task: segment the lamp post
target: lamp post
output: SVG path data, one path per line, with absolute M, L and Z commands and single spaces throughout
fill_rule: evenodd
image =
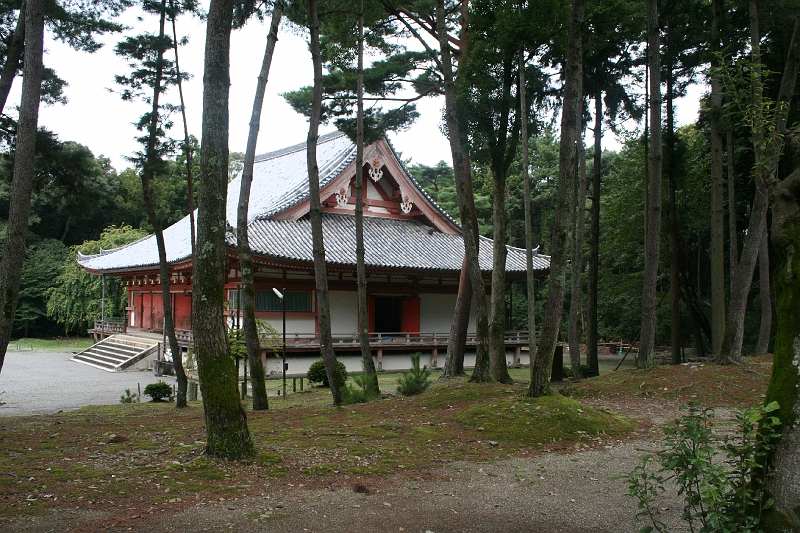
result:
M 287 365 L 286 360 L 286 305 L 285 294 L 286 290 L 284 287 L 283 292 L 273 287 L 273 291 L 282 303 L 282 332 L 283 336 L 282 357 L 283 396 L 284 400 L 286 396 L 286 369 Z

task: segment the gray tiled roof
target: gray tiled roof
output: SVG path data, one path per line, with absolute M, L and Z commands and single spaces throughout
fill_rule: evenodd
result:
M 442 233 L 420 222 L 371 217 L 364 217 L 365 262 L 368 267 L 455 271 L 461 270 L 464 249 L 462 236 Z M 274 220 L 257 220 L 250 225 L 250 244 L 255 254 L 271 258 L 305 262 L 313 262 L 310 218 L 305 217 L 297 221 Z M 356 264 L 355 249 L 355 217 L 351 215 L 327 213 L 323 215 L 323 229 L 327 263 L 348 266 Z M 507 271 L 525 271 L 525 250 L 508 246 Z M 482 271 L 492 270 L 492 243 L 491 239 L 481 238 L 480 263 Z M 549 269 L 549 256 L 537 255 L 534 259 L 534 270 L 544 270 Z M 228 243 L 235 246 L 235 238 L 231 236 Z
M 305 201 L 309 195 L 306 160 L 306 143 L 256 157 L 249 209 L 250 241 L 255 253 L 272 258 L 304 262 L 312 262 L 310 224 L 307 217 L 296 221 L 274 220 L 270 218 Z M 463 254 L 462 236 L 442 233 L 420 222 L 371 217 L 365 217 L 366 264 L 373 267 L 460 271 Z M 118 271 L 151 267 L 158 265 L 158 255 L 155 237 L 151 235 L 128 245 L 93 256 L 79 255 L 78 262 L 86 269 L 98 272 Z M 320 171 L 320 187 L 324 187 L 341 174 L 355 159 L 355 145 L 341 132 L 320 136 L 317 153 Z M 327 261 L 332 264 L 355 265 L 354 216 L 325 214 L 324 227 Z M 191 258 L 189 216 L 164 230 L 168 262 L 175 263 Z M 241 175 L 229 183 L 226 218 L 230 227 L 235 229 Z M 507 271 L 525 271 L 525 250 L 508 247 Z M 491 240 L 482 238 L 480 260 L 482 270 L 491 270 Z M 425 192 L 423 188 L 409 175 L 411 181 L 443 217 L 456 224 Z M 534 270 L 546 270 L 549 266 L 549 256 L 535 256 Z M 235 236 L 228 234 L 228 243 L 235 247 Z

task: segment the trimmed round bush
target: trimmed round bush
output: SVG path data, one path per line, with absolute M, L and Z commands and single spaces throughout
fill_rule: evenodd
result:
M 325 368 L 324 361 L 320 359 L 311 364 L 307 373 L 307 378 L 310 384 L 319 383 L 324 387 L 330 387 Z M 337 361 L 338 368 L 345 382 L 347 380 L 348 376 L 345 365 L 341 361 Z
M 153 402 L 161 401 L 164 399 L 168 399 L 171 397 L 173 390 L 170 385 L 162 381 L 159 381 L 155 383 L 148 384 L 143 391 L 145 395 L 150 396 Z

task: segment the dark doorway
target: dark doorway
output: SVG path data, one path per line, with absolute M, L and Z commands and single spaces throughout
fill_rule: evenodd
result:
M 374 322 L 375 326 L 375 332 L 380 333 L 394 333 L 402 331 L 402 298 L 398 297 L 388 297 L 374 296 L 375 306 L 374 308 L 375 312 Z

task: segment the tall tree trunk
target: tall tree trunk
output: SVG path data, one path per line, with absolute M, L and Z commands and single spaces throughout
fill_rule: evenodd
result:
M 580 177 L 577 183 L 577 205 L 573 213 L 573 230 L 574 234 L 571 264 L 571 299 L 568 329 L 568 339 L 570 355 L 570 364 L 574 381 L 583 379 L 581 370 L 580 349 L 580 344 L 578 332 L 578 324 L 582 310 L 582 286 L 585 222 L 585 211 L 587 179 L 585 149 L 580 135 L 577 145 L 580 164 Z
M 712 348 L 715 358 L 719 358 L 725 327 L 725 315 L 724 228 L 723 174 L 722 134 L 721 130 L 722 96 L 719 75 L 712 68 L 711 81 L 711 250 L 711 310 L 712 332 Z M 722 0 L 712 0 L 712 20 L 710 50 L 714 53 L 718 53 L 720 48 L 720 19 L 722 15 Z M 716 56 L 712 56 L 712 67 L 718 62 Z
M 307 160 L 310 195 L 310 212 L 317 299 L 317 311 L 319 328 L 321 356 L 324 362 L 332 396 L 333 405 L 337 406 L 342 403 L 342 395 L 345 385 L 344 379 L 339 371 L 333 347 L 331 332 L 331 319 L 322 222 L 322 209 L 320 197 L 319 172 L 317 157 L 318 132 L 321 113 L 322 91 L 322 62 L 320 48 L 318 11 L 317 0 L 308 0 L 309 16 L 310 44 L 314 73 L 314 89 L 307 142 Z
M 369 339 L 368 312 L 363 221 L 363 189 L 364 177 L 363 173 L 364 121 L 363 97 L 364 73 L 363 65 L 364 49 L 364 0 L 360 0 L 359 5 L 358 32 L 358 68 L 357 91 L 357 144 L 355 187 L 355 210 L 356 244 L 358 298 L 358 317 L 359 337 L 362 359 L 362 367 L 365 373 L 365 379 L 367 398 L 377 397 L 380 393 L 378 379 L 374 362 L 372 357 Z
M 226 212 L 228 176 L 229 86 L 230 36 L 234 4 L 232 0 L 211 0 L 208 13 L 204 66 L 201 165 L 199 184 L 197 254 L 195 261 L 193 304 L 193 329 L 200 384 L 202 393 L 207 437 L 206 454 L 227 459 L 239 459 L 254 456 L 255 450 L 248 429 L 245 411 L 239 399 L 236 367 L 228 345 L 224 321 L 224 308 Z
M 0 261 L 0 341 L 0 370 L 1 372 L 13 325 L 24 257 L 33 182 L 35 175 L 36 141 L 43 66 L 44 14 L 44 0 L 28 0 L 25 16 L 25 54 L 21 100 L 18 123 L 13 176 L 10 195 L 8 219 L 2 257 Z
M 257 142 L 265 93 L 282 14 L 283 2 L 277 2 L 274 6 L 266 45 L 254 98 L 240 186 L 237 214 L 237 246 L 242 284 L 241 303 L 243 314 L 243 326 L 250 370 L 251 385 L 253 401 L 253 410 L 265 410 L 269 408 L 265 382 L 265 372 L 261 356 L 261 349 L 255 313 L 254 261 L 249 243 L 249 204 Z
M 599 374 L 599 365 L 597 348 L 598 340 L 597 300 L 598 294 L 599 252 L 600 200 L 600 193 L 602 170 L 602 118 L 603 112 L 602 93 L 598 92 L 594 97 L 595 103 L 594 152 L 594 160 L 592 182 L 592 203 L 590 213 L 589 248 L 589 254 L 587 272 L 587 364 L 594 373 Z
M 527 327 L 529 335 L 529 358 L 534 354 L 536 346 L 535 313 L 535 278 L 533 268 L 533 248 L 531 191 L 529 169 L 528 122 L 528 112 L 526 92 L 525 63 L 525 51 L 520 51 L 519 56 L 519 83 L 521 128 L 523 181 L 524 185 L 524 202 L 526 257 L 526 281 L 527 303 Z
M 752 82 L 753 86 L 753 141 L 755 161 L 756 191 L 747 232 L 738 265 L 731 279 L 732 287 L 723 341 L 719 353 L 715 352 L 715 358 L 720 364 L 740 360 L 742 355 L 743 330 L 748 297 L 759 252 L 761 239 L 765 233 L 768 202 L 763 185 L 767 176 L 774 171 L 778 161 L 770 161 L 770 156 L 765 146 L 769 141 L 764 137 L 765 120 L 763 109 L 763 84 L 761 72 L 760 35 L 756 0 L 749 1 L 751 43 L 753 62 Z M 779 134 L 784 130 L 777 121 L 774 131 Z
M 727 176 L 728 208 L 729 240 L 729 245 L 730 277 L 732 278 L 738 263 L 739 252 L 738 251 L 738 235 L 736 205 L 735 182 L 736 178 L 735 165 L 735 151 L 733 125 L 729 124 L 726 136 Z
M 26 5 L 26 1 L 23 1 L 20 7 L 16 26 L 11 41 L 8 45 L 6 51 L 6 60 L 0 73 L 0 114 L 4 111 L 5 107 L 13 82 L 18 72 L 20 61 L 23 56 L 25 45 Z
M 656 294 L 660 245 L 662 162 L 661 122 L 660 43 L 657 0 L 647 0 L 648 51 L 648 62 L 650 98 L 650 140 L 648 197 L 645 221 L 645 238 L 644 277 L 642 299 L 642 326 L 640 346 L 637 362 L 638 368 L 647 368 L 654 364 L 655 335 L 657 318 Z
M 551 250 L 551 260 L 548 293 L 544 319 L 540 337 L 531 367 L 531 383 L 527 394 L 535 398 L 550 394 L 550 378 L 563 310 L 567 261 L 569 253 L 568 243 L 571 210 L 574 206 L 574 182 L 577 169 L 577 144 L 579 140 L 578 121 L 581 113 L 582 47 L 582 30 L 584 7 L 583 0 L 571 0 L 568 53 L 566 59 L 559 162 L 559 171 Z
M 674 123 L 673 74 L 670 67 L 667 76 L 667 137 L 666 142 L 667 154 L 668 200 L 670 268 L 670 306 L 671 328 L 671 363 L 676 366 L 682 362 L 681 351 L 681 323 L 680 304 L 677 225 L 676 185 L 675 164 L 675 140 Z
M 190 226 L 190 240 L 193 261 L 195 256 L 196 233 L 195 229 L 194 200 L 192 151 L 191 141 L 188 130 L 188 124 L 186 112 L 186 108 L 183 91 L 181 70 L 179 64 L 178 43 L 175 17 L 171 17 L 173 36 L 173 42 L 175 53 L 175 68 L 177 75 L 177 83 L 181 105 L 180 105 L 184 136 L 184 150 L 186 159 L 187 181 L 188 206 Z M 173 0 L 171 0 L 171 7 L 173 4 Z
M 759 356 L 768 353 L 770 339 L 772 326 L 772 305 L 770 285 L 770 271 L 769 248 L 768 238 L 765 225 L 764 235 L 761 240 L 759 252 L 759 290 L 761 309 L 761 321 L 759 333 L 754 355 Z
M 506 245 L 507 225 L 505 210 L 506 204 L 505 200 L 506 178 L 505 172 L 498 171 L 493 173 L 493 266 L 491 282 L 491 303 L 492 315 L 490 329 L 490 372 L 493 379 L 501 383 L 508 383 L 512 381 L 507 368 L 505 348 L 506 312 L 505 286 L 506 282 L 505 270 L 507 251 Z
M 178 343 L 175 331 L 172 300 L 170 289 L 170 275 L 162 224 L 156 212 L 152 186 L 152 182 L 155 178 L 162 160 L 156 149 L 160 117 L 160 98 L 162 91 L 164 48 L 159 48 L 157 54 L 155 78 L 146 149 L 146 160 L 142 168 L 141 179 L 145 209 L 149 220 L 154 229 L 158 249 L 162 296 L 163 325 L 169 346 L 177 379 L 176 407 L 187 407 L 187 377 L 184 369 L 181 349 Z M 159 41 L 164 43 L 167 5 L 166 0 L 162 0 L 160 8 Z
M 780 406 L 778 415 L 782 423 L 782 433 L 777 448 L 770 459 L 768 467 L 774 474 L 768 481 L 768 491 L 764 499 L 774 497 L 774 505 L 768 512 L 765 529 L 770 533 L 781 531 L 800 532 L 800 422 L 800 312 L 800 228 L 800 168 L 779 182 L 773 172 L 768 177 L 767 186 L 773 206 L 772 213 L 772 240 L 778 261 L 773 277 L 777 307 L 777 329 L 774 346 L 773 370 L 765 402 L 777 401 Z M 784 131 L 788 113 L 788 103 L 795 90 L 800 62 L 800 15 L 795 22 L 776 106 L 784 111 L 776 119 L 778 131 Z M 772 150 L 773 154 L 778 153 L 779 138 Z
M 474 207 L 474 200 L 469 171 L 469 159 L 466 155 L 456 109 L 453 67 L 449 40 L 446 30 L 446 15 L 443 0 L 436 0 L 437 27 L 444 29 L 438 35 L 441 54 L 445 100 L 445 117 L 453 162 L 457 196 L 462 224 L 462 233 L 465 250 L 465 257 L 476 310 L 477 333 L 476 346 L 476 361 L 471 380 L 479 382 L 491 380 L 488 340 L 489 334 L 488 313 L 484 283 L 478 260 L 478 239 L 474 229 L 477 224 Z

